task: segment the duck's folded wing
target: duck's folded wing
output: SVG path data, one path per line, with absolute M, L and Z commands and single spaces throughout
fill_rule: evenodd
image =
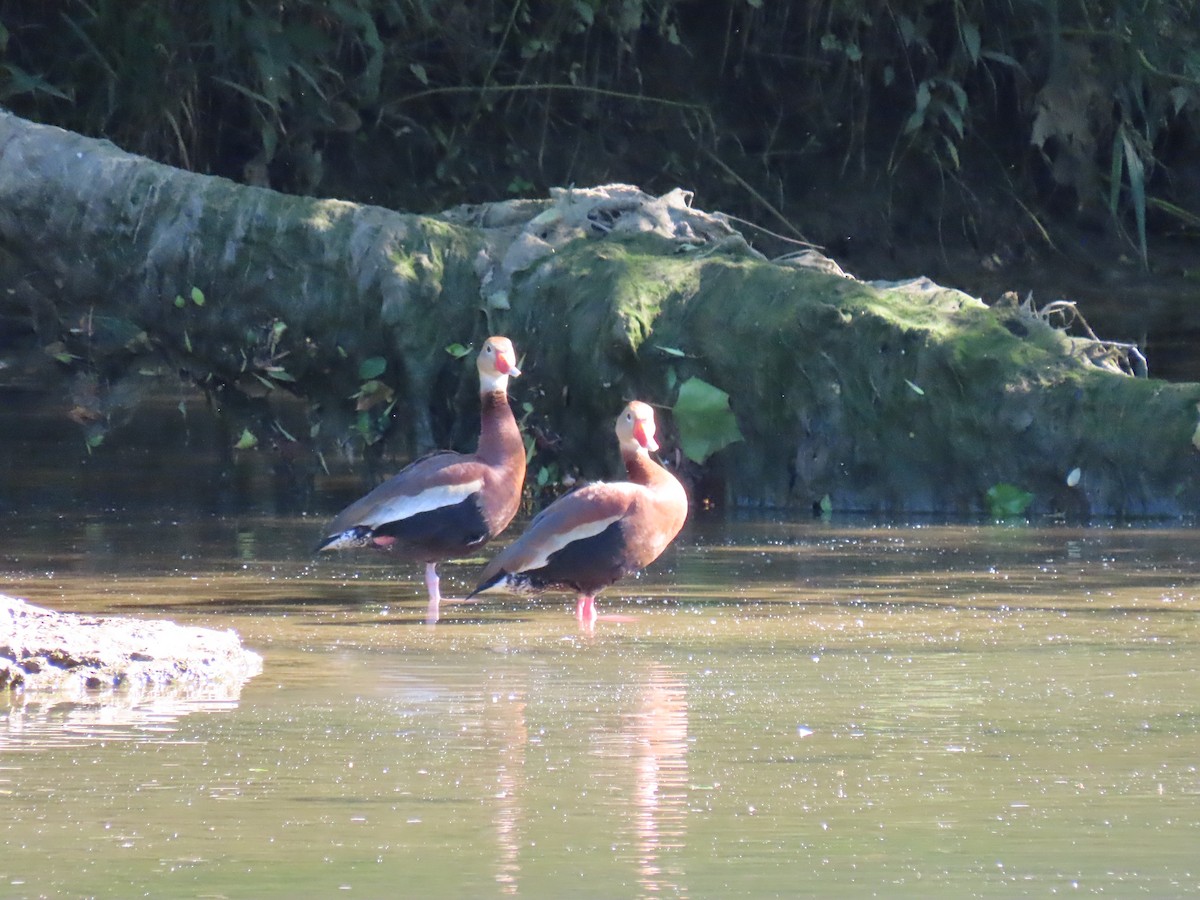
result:
M 501 572 L 512 574 L 531 571 L 544 567 L 552 555 L 571 545 L 599 534 L 626 516 L 637 495 L 637 487 L 626 483 L 608 483 L 598 482 L 583 486 L 560 498 L 537 515 L 523 535 L 494 558 L 485 569 L 482 578 L 484 582 Z
M 423 457 L 377 487 L 339 513 L 327 529 L 329 536 L 341 534 L 349 529 L 363 527 L 374 529 L 389 523 L 399 522 L 422 513 L 458 504 L 481 489 L 484 482 L 483 465 L 472 458 L 449 451 Z

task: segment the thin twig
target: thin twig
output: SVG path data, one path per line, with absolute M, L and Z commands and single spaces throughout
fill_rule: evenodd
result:
M 1050 321 L 1052 316 L 1059 316 L 1063 323 L 1060 329 L 1065 333 L 1074 324 L 1085 330 L 1086 336 L 1070 335 L 1072 340 L 1089 346 L 1093 350 L 1099 350 L 1104 358 L 1115 363 L 1118 368 L 1136 377 L 1144 378 L 1148 376 L 1148 364 L 1141 350 L 1136 344 L 1102 339 L 1097 336 L 1086 320 L 1074 301 L 1060 300 L 1053 301 L 1040 308 L 1035 307 L 1031 293 L 1021 305 L 1022 312 L 1043 322 L 1050 327 L 1059 328 Z M 1097 358 L 1092 354 L 1092 362 Z
M 814 244 L 806 240 L 802 240 L 782 235 L 754 222 L 739 217 L 725 212 L 720 212 L 719 216 L 742 225 L 753 228 L 781 241 L 808 249 L 825 250 L 823 246 Z
M 1034 212 L 1013 192 L 1012 198 L 1017 204 L 1028 216 L 1038 230 L 1046 244 L 1057 253 L 1058 249 L 1046 228 L 1042 224 Z
M 708 148 L 701 145 L 701 150 L 706 156 L 731 177 L 769 212 L 785 225 L 801 242 L 810 247 L 814 247 L 800 231 L 772 204 L 757 190 Z
M 431 96 L 455 94 L 473 94 L 483 92 L 527 92 L 545 91 L 578 92 L 637 102 L 651 103 L 682 109 L 703 111 L 705 107 L 699 104 L 683 102 L 660 97 L 565 83 L 551 83 L 549 84 L 527 84 L 470 86 L 466 85 L 435 87 L 409 94 L 389 102 L 384 108 L 396 106 Z

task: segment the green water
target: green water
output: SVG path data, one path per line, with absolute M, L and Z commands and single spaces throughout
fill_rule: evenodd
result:
M 1184 896 L 1200 891 L 1200 612 L 1196 583 L 1197 531 L 1187 528 L 884 524 L 732 515 L 696 518 L 648 575 L 602 595 L 594 632 L 580 631 L 569 598 L 447 607 L 439 624 L 426 625 L 420 571 L 368 554 L 314 561 L 309 552 L 324 519 L 345 497 L 321 491 L 304 509 L 274 502 L 266 475 L 251 469 L 224 494 L 207 466 L 113 452 L 108 457 L 16 475 L 0 478 L 0 591 L 62 610 L 117 612 L 234 629 L 265 658 L 264 672 L 232 694 L 150 697 L 137 704 L 0 703 L 0 897 L 469 897 Z M 461 595 L 479 566 L 445 566 L 443 590 Z

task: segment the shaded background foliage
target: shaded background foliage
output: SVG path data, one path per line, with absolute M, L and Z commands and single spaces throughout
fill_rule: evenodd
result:
M 751 235 L 768 254 L 789 248 L 767 232 L 815 241 L 859 275 L 892 278 L 922 273 L 983 294 L 1047 282 L 1062 293 L 1097 277 L 1139 277 L 1147 268 L 1195 292 L 1194 240 L 1200 227 L 1200 24 L 1193 0 L 947 0 L 780 2 L 769 0 L 275 0 L 0 0 L 0 101 L 21 115 L 99 137 L 166 163 L 292 192 L 331 196 L 417 211 L 543 192 L 551 185 L 628 181 L 658 193 L 679 185 L 699 191 L 699 203 L 761 224 Z M 1115 330 L 1136 339 L 1136 318 L 1115 316 Z M 1076 272 L 1076 285 L 1055 280 L 1065 268 Z

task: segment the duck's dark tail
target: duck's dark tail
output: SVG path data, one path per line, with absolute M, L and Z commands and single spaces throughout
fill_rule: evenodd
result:
M 483 581 L 468 595 L 466 599 L 471 599 L 482 593 L 494 590 L 502 590 L 517 594 L 525 594 L 534 592 L 535 588 L 526 574 L 522 573 L 513 574 L 501 571 L 500 572 Z
M 358 525 L 344 531 L 329 535 L 322 539 L 314 549 L 313 553 L 328 550 L 338 550 L 369 546 L 373 544 L 373 528 L 363 525 Z
M 507 573 L 501 571 L 495 575 L 481 582 L 467 595 L 466 600 L 471 600 L 480 594 L 490 590 L 503 588 L 508 577 Z

